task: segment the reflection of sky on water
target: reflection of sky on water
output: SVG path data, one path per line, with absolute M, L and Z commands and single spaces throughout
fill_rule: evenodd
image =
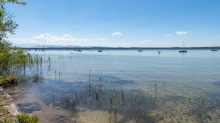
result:
M 43 68 L 43 76 L 45 81 L 50 81 L 47 83 L 53 83 L 57 81 L 61 82 L 59 85 L 66 82 L 69 83 L 73 83 L 77 82 L 84 83 L 88 83 L 89 79 L 89 74 L 91 75 L 90 82 L 98 82 L 101 76 L 104 84 L 106 81 L 111 88 L 120 89 L 137 89 L 146 90 L 144 85 L 148 85 L 154 83 L 162 83 L 173 84 L 177 87 L 180 86 L 180 90 L 184 90 L 184 93 L 191 90 L 189 88 L 196 87 L 207 92 L 213 92 L 219 90 L 215 90 L 216 83 L 219 79 L 220 71 L 220 52 L 215 52 L 215 56 L 213 58 L 213 52 L 206 50 L 189 50 L 188 53 L 179 53 L 178 50 L 163 50 L 161 54 L 157 55 L 157 50 L 144 50 L 144 52 L 138 52 L 135 50 L 104 50 L 101 54 L 96 51 L 84 51 L 80 53 L 76 51 L 48 51 L 41 52 L 43 51 L 37 51 L 38 55 L 43 57 L 44 61 Z M 48 68 L 48 59 L 49 55 L 51 60 L 51 66 L 52 67 Z M 51 84 L 51 86 L 57 86 L 52 84 Z M 36 51 L 31 51 L 32 53 Z
M 162 101 L 168 98 L 184 105 L 188 104 L 188 99 L 192 99 L 192 105 L 196 107 L 199 102 L 196 102 L 196 99 L 201 100 L 206 99 L 206 103 L 210 106 L 207 108 L 211 111 L 215 109 L 219 110 L 217 105 L 219 104 L 220 96 L 219 82 L 220 78 L 220 52 L 216 52 L 214 53 L 208 50 L 191 50 L 184 54 L 180 53 L 176 50 L 163 50 L 161 54 L 158 55 L 157 50 L 144 50 L 144 52 L 137 52 L 136 50 L 122 51 L 121 50 L 115 51 L 104 51 L 101 54 L 96 51 L 83 51 L 79 53 L 75 51 L 37 51 L 38 55 L 43 57 L 43 61 L 42 70 L 38 70 L 43 72 L 43 82 L 33 83 L 29 83 L 25 85 L 20 84 L 19 86 L 24 87 L 26 86 L 28 91 L 47 104 L 51 104 L 53 95 L 55 96 L 58 102 L 61 96 L 66 97 L 73 95 L 75 92 L 80 93 L 87 90 L 89 81 L 90 81 L 94 88 L 102 85 L 102 89 L 124 91 L 127 93 L 144 93 L 150 95 L 154 95 L 154 84 L 158 85 L 157 86 L 158 99 L 159 97 Z M 48 57 L 51 59 L 49 68 Z M 196 112 L 197 108 L 193 108 L 194 112 Z M 171 105 L 168 102 L 167 105 Z M 177 104 L 171 104 L 175 106 Z M 30 52 L 34 54 L 33 51 Z
M 169 57 L 203 57 L 207 58 L 212 57 L 220 57 L 220 52 L 216 51 L 217 52 L 213 52 L 209 50 L 188 50 L 188 52 L 186 53 L 179 53 L 179 51 L 177 50 L 162 50 L 160 54 L 158 54 L 158 50 L 143 50 L 143 52 L 139 52 L 136 50 L 102 50 L 104 51 L 100 53 L 95 50 L 82 50 L 82 52 L 79 52 L 71 50 L 47 50 L 43 52 L 41 51 L 30 51 L 31 54 L 35 54 L 56 55 L 74 55 L 81 54 L 98 55 L 117 55 L 122 56 L 120 55 L 137 56 L 152 56 Z

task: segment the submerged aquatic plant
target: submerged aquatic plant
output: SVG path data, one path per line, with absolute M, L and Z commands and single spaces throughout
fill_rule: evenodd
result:
M 91 83 L 91 70 L 90 68 L 89 76 L 89 80 L 88 87 L 89 95 L 91 95 L 91 88 L 92 90 Z
M 109 120 L 110 118 L 110 123 L 111 123 L 111 118 L 112 120 L 111 115 L 113 113 L 114 113 L 114 117 L 115 123 L 116 123 L 117 119 L 117 113 L 118 107 L 119 105 L 117 104 L 119 104 L 118 99 L 117 99 L 113 96 L 112 98 L 111 96 L 109 100 L 110 106 L 109 110 L 110 116 Z
M 153 84 L 153 86 L 155 93 L 154 93 L 155 95 L 154 100 L 155 98 L 154 103 L 154 108 L 157 108 L 157 90 L 158 92 L 157 88 L 157 84 L 155 84 L 157 83 Z
M 125 95 L 123 90 L 121 91 L 122 103 L 125 101 Z

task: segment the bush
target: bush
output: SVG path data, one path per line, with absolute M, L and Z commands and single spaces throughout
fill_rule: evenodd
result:
M 15 121 L 11 120 L 9 120 L 5 123 L 38 123 L 38 117 L 36 116 L 30 116 L 26 113 L 22 113 L 18 115 L 17 114 L 17 119 Z
M 17 76 L 10 75 L 6 75 L 4 76 L 0 76 L 0 86 L 9 85 L 16 85 L 18 80 L 17 77 Z
M 10 73 L 12 74 L 17 72 L 17 70 L 26 64 L 28 60 L 28 55 L 30 54 L 24 50 L 17 47 L 13 46 L 12 45 L 9 41 L 4 40 L 0 40 L 0 75 L 3 75 L 5 73 L 10 74 Z

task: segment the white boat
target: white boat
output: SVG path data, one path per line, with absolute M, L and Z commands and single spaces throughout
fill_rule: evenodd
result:
M 187 51 L 188 50 L 184 49 L 184 40 L 183 42 L 183 46 L 182 50 L 179 50 L 179 53 L 187 53 Z
M 78 49 L 78 52 L 81 52 L 81 49 Z
M 162 53 L 160 52 L 162 51 L 158 50 L 158 54 Z
M 213 45 L 213 49 L 210 50 L 213 51 L 218 51 L 218 50 L 214 48 L 214 43 Z
M 44 44 L 43 47 L 42 51 L 44 51 Z
M 101 47 L 101 43 L 100 45 L 100 49 L 96 52 L 102 52 Z
M 138 52 L 143 52 L 142 46 L 142 44 L 140 49 L 138 49 Z
M 141 49 L 139 49 L 138 52 L 143 52 L 143 50 Z
M 210 51 L 219 51 L 217 49 L 213 49 Z

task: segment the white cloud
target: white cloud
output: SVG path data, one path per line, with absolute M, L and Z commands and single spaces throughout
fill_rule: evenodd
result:
M 187 32 L 183 31 L 177 31 L 176 34 L 178 35 L 182 35 L 187 34 Z
M 37 40 L 41 40 L 50 42 L 65 41 L 74 41 L 76 40 L 69 35 L 65 34 L 64 36 L 60 37 L 54 36 L 50 34 L 41 34 L 37 36 L 34 36 L 33 39 Z
M 167 34 L 164 36 L 168 37 L 172 35 L 171 34 Z
M 151 42 L 151 40 L 150 40 L 144 40 L 140 42 L 147 43 Z
M 216 37 L 220 37 L 220 35 L 216 35 Z
M 37 41 L 33 39 L 29 39 L 17 38 L 12 38 L 14 39 L 9 38 L 9 42 L 10 41 L 16 44 L 33 44 L 37 43 Z
M 122 35 L 120 32 L 115 32 L 111 35 L 113 36 Z
M 45 34 L 40 34 L 30 39 L 18 38 L 12 38 L 14 39 L 9 38 L 10 41 L 15 44 L 30 44 L 47 45 L 73 45 L 88 46 L 92 46 L 100 44 L 94 40 L 93 40 L 86 38 L 81 38 L 77 39 L 70 36 L 71 35 L 66 34 L 60 37 L 56 36 L 55 36 L 47 33 Z M 101 39 L 100 37 L 99 40 Z M 102 40 L 104 39 L 103 37 Z
M 94 38 L 94 40 L 101 41 L 107 40 L 104 38 Z

